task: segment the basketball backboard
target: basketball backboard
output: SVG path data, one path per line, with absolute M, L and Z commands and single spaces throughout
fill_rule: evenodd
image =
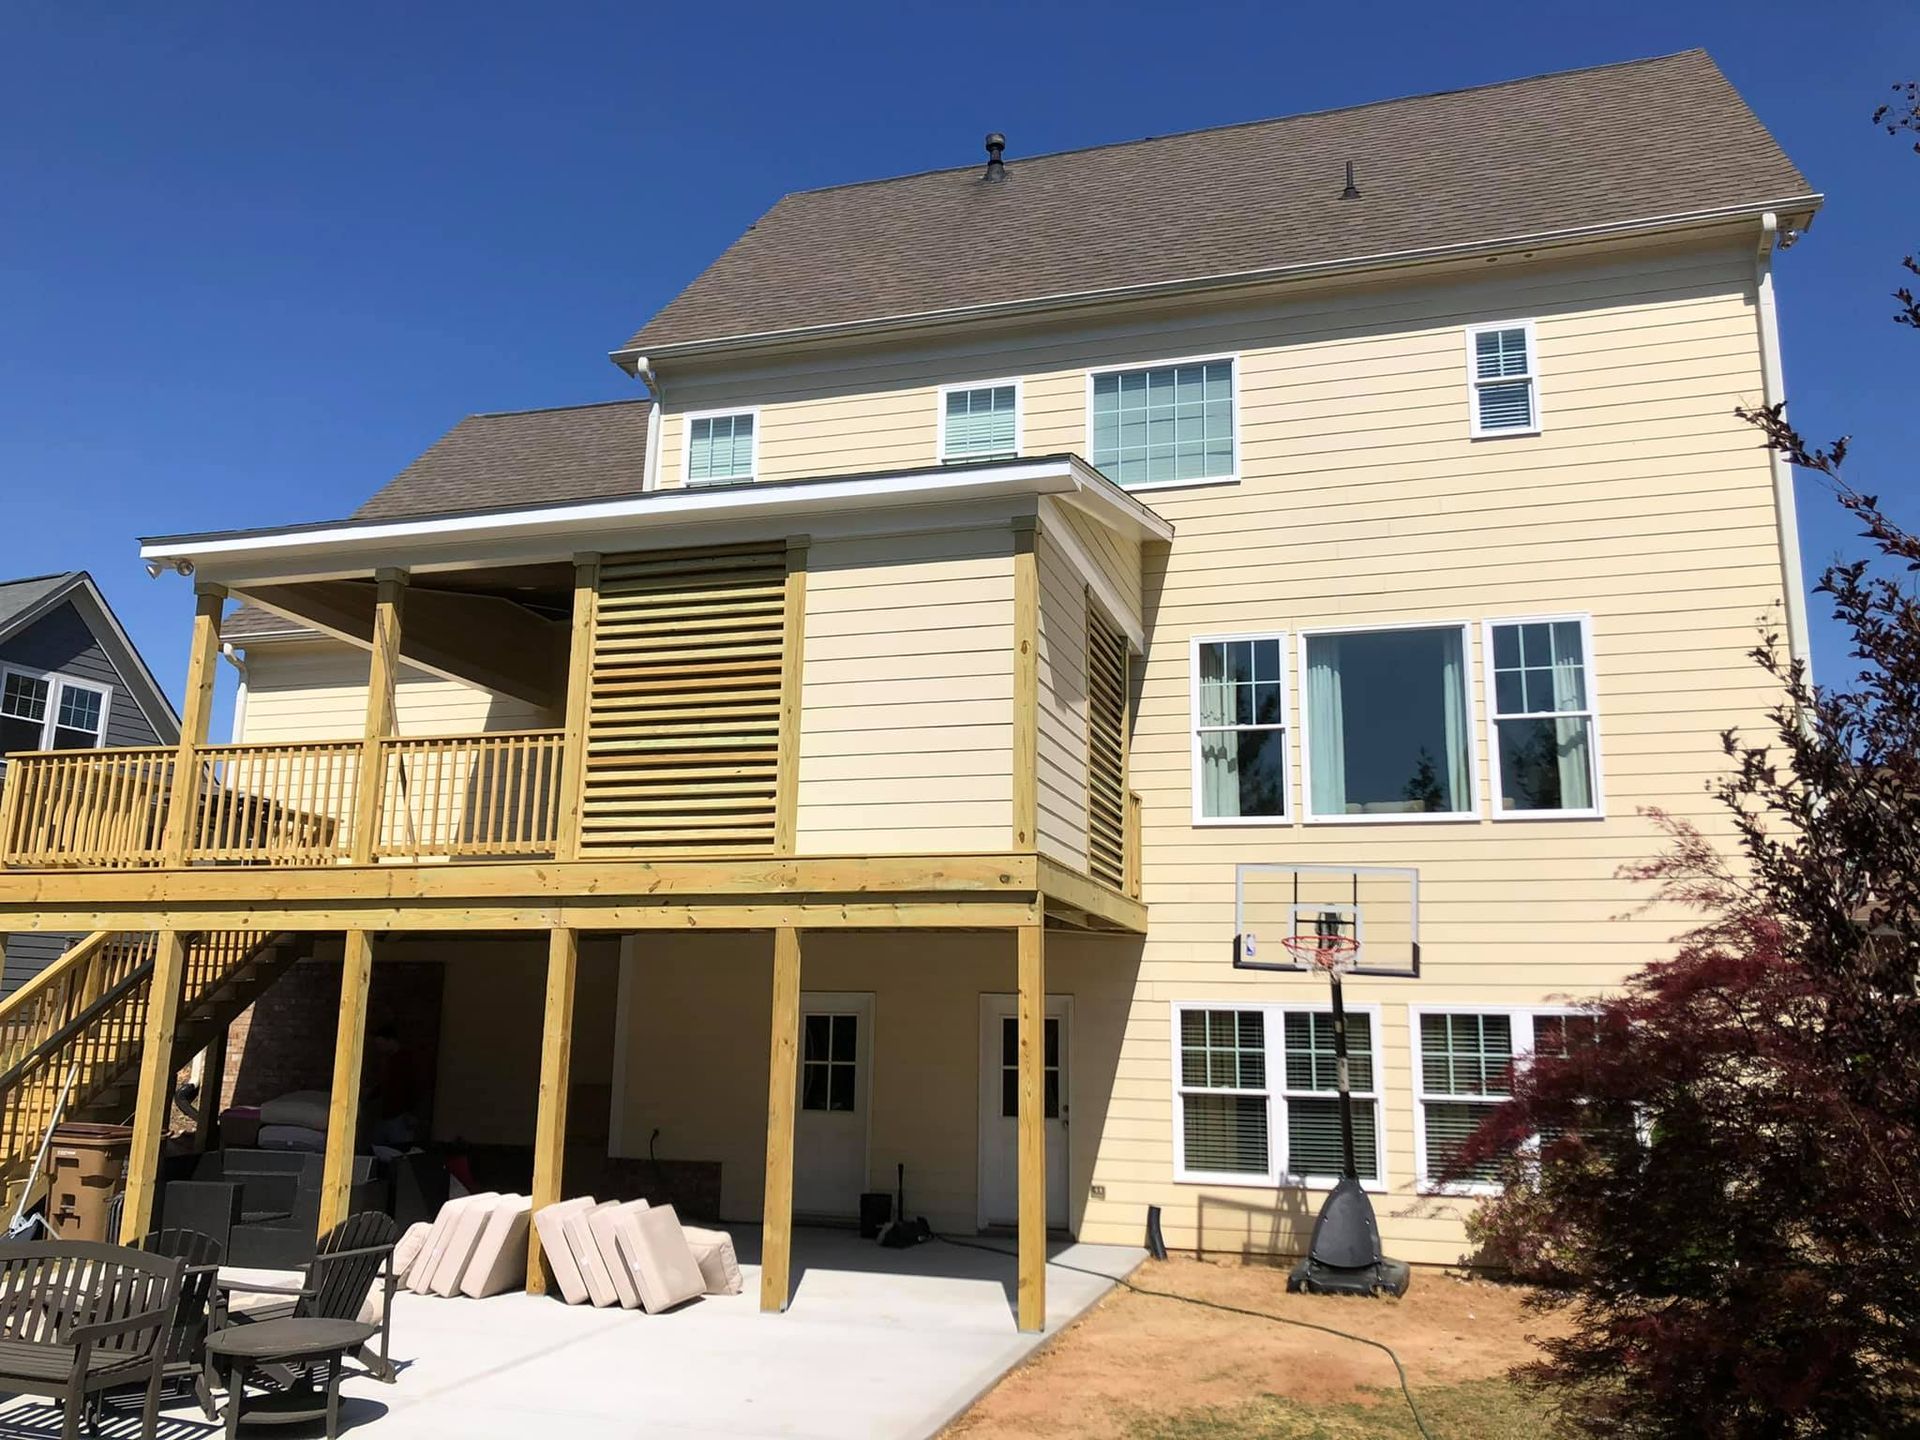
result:
M 1293 958 L 1280 942 L 1290 934 L 1335 934 L 1350 938 L 1360 946 L 1352 974 L 1415 977 L 1419 974 L 1418 871 L 1415 867 L 1347 866 L 1317 864 L 1242 863 L 1236 866 L 1234 964 L 1237 968 L 1300 972 L 1308 967 Z

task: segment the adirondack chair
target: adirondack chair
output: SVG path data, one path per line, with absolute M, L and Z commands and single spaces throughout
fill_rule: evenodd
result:
M 215 1325 L 288 1317 L 357 1320 L 377 1280 L 383 1285 L 378 1354 L 360 1356 L 374 1377 L 391 1384 L 396 1375 L 390 1356 L 392 1305 L 397 1283 L 391 1259 L 399 1236 L 399 1225 L 386 1214 L 368 1211 L 350 1216 L 320 1241 L 298 1287 L 272 1286 L 232 1280 L 221 1281 L 222 1292 L 286 1296 L 284 1303 L 227 1314 L 224 1301 Z
M 64 1404 L 63 1440 L 76 1440 L 86 1411 L 100 1392 L 145 1382 L 146 1394 L 140 1435 L 146 1440 L 156 1437 L 168 1332 L 176 1313 L 183 1263 L 180 1259 L 88 1242 L 0 1242 L 0 1390 L 43 1395 Z
M 148 1234 L 136 1247 L 146 1253 L 180 1260 L 184 1268 L 172 1327 L 166 1338 L 162 1380 L 186 1379 L 209 1420 L 219 1418 L 212 1392 L 215 1380 L 206 1352 L 206 1338 L 210 1331 L 222 1248 L 213 1238 L 191 1230 L 169 1229 Z

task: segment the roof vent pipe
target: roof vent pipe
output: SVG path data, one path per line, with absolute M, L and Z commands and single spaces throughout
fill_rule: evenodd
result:
M 985 138 L 985 145 L 989 158 L 983 179 L 988 182 L 1003 182 L 1006 177 L 1006 169 L 1003 159 L 1006 142 L 1004 134 L 997 132 L 991 132 Z
M 1360 199 L 1360 192 L 1355 183 L 1355 170 L 1354 163 L 1350 160 L 1345 163 L 1345 187 L 1340 198 L 1346 200 Z

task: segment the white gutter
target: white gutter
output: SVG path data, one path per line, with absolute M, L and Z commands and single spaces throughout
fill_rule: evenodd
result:
M 1818 192 L 1778 199 L 1479 240 L 1217 274 L 1041 296 L 769 331 L 749 332 L 673 344 L 652 344 L 644 355 L 629 346 L 610 353 L 613 362 L 632 373 L 638 363 L 736 350 L 1026 314 L 1031 312 L 1250 285 L 1268 281 L 1297 280 L 1483 256 L 1490 253 L 1609 240 L 1776 214 L 1792 216 L 1812 213 L 1825 199 Z
M 1783 601 L 1790 658 L 1802 660 L 1811 679 L 1812 665 L 1793 471 L 1788 459 L 1777 451 L 1769 451 L 1775 498 L 1777 534 L 1782 559 Z M 1770 406 L 1780 403 L 1785 395 L 1778 321 L 1772 277 L 1772 255 L 1779 229 L 1778 217 L 1771 210 L 1760 218 L 1760 239 L 1755 258 L 1756 307 L 1760 342 L 1764 403 Z
M 643 463 L 642 492 L 655 491 L 658 487 L 664 391 L 660 379 L 646 356 L 636 356 L 633 365 L 633 373 L 649 391 L 653 402 L 648 418 L 648 432 Z
M 234 644 L 228 642 L 221 645 L 220 652 L 236 670 L 238 677 L 234 702 L 230 741 L 235 744 L 243 743 L 248 694 L 248 673 L 247 662 L 242 653 Z
M 1078 493 L 1136 533 L 1163 541 L 1172 538 L 1172 525 L 1074 456 L 1042 460 L 816 480 L 670 489 L 605 501 L 390 521 L 349 521 L 284 529 L 155 537 L 142 542 L 141 557 L 165 565 L 189 564 L 205 578 L 285 576 L 314 563 L 356 574 L 395 558 L 416 569 L 474 559 L 503 543 L 550 547 L 554 557 L 565 557 L 591 538 L 594 548 L 671 542 L 669 532 L 697 524 L 790 520 L 811 515 Z

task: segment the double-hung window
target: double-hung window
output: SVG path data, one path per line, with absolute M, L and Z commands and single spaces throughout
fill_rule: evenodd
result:
M 1230 479 L 1236 475 L 1237 453 L 1235 429 L 1234 362 L 1228 357 L 1095 373 L 1090 376 L 1089 423 L 1091 462 L 1114 482 L 1124 486 L 1160 486 Z
M 1449 625 L 1308 633 L 1302 643 L 1304 742 L 1308 819 L 1352 820 L 1462 817 L 1477 813 L 1465 626 Z
M 1332 1013 L 1326 1010 L 1281 1005 L 1227 1006 L 1177 1004 L 1172 1008 L 1175 1034 L 1176 1178 L 1185 1181 L 1330 1184 L 1340 1176 L 1344 1165 Z M 1374 1058 L 1375 1008 L 1352 1007 L 1346 1016 L 1357 1173 L 1366 1181 L 1381 1177 L 1379 1102 Z
M 0 755 L 11 751 L 96 748 L 104 744 L 109 693 L 105 687 L 55 674 L 42 674 L 16 669 L 0 670 Z
M 1283 637 L 1274 633 L 1244 636 L 1195 638 L 1192 645 L 1194 756 L 1194 817 L 1196 822 L 1281 820 L 1287 816 L 1287 743 Z
M 1584 616 L 1488 622 L 1483 640 L 1489 671 L 1489 705 L 1494 777 L 1494 814 L 1498 817 L 1593 816 L 1601 813 L 1593 700 L 1590 627 Z
M 749 480 L 755 477 L 757 449 L 757 414 L 751 411 L 691 415 L 686 418 L 687 435 L 685 480 L 691 484 Z
M 1510 1096 L 1514 1067 L 1533 1054 L 1564 1055 L 1572 1038 L 1594 1034 L 1594 1018 L 1580 1012 L 1512 1010 L 1414 1010 L 1411 1015 L 1415 1049 L 1416 1155 L 1419 1184 L 1437 1188 L 1459 1151 L 1489 1115 Z M 1467 1193 L 1484 1192 L 1498 1187 L 1499 1157 L 1490 1157 L 1448 1182 L 1448 1187 Z
M 1534 328 L 1530 320 L 1469 327 L 1467 335 L 1471 435 L 1475 437 L 1537 433 L 1541 430 Z
M 1012 457 L 1018 453 L 1020 388 L 1016 380 L 976 385 L 944 387 L 939 394 L 940 461 L 946 462 Z

